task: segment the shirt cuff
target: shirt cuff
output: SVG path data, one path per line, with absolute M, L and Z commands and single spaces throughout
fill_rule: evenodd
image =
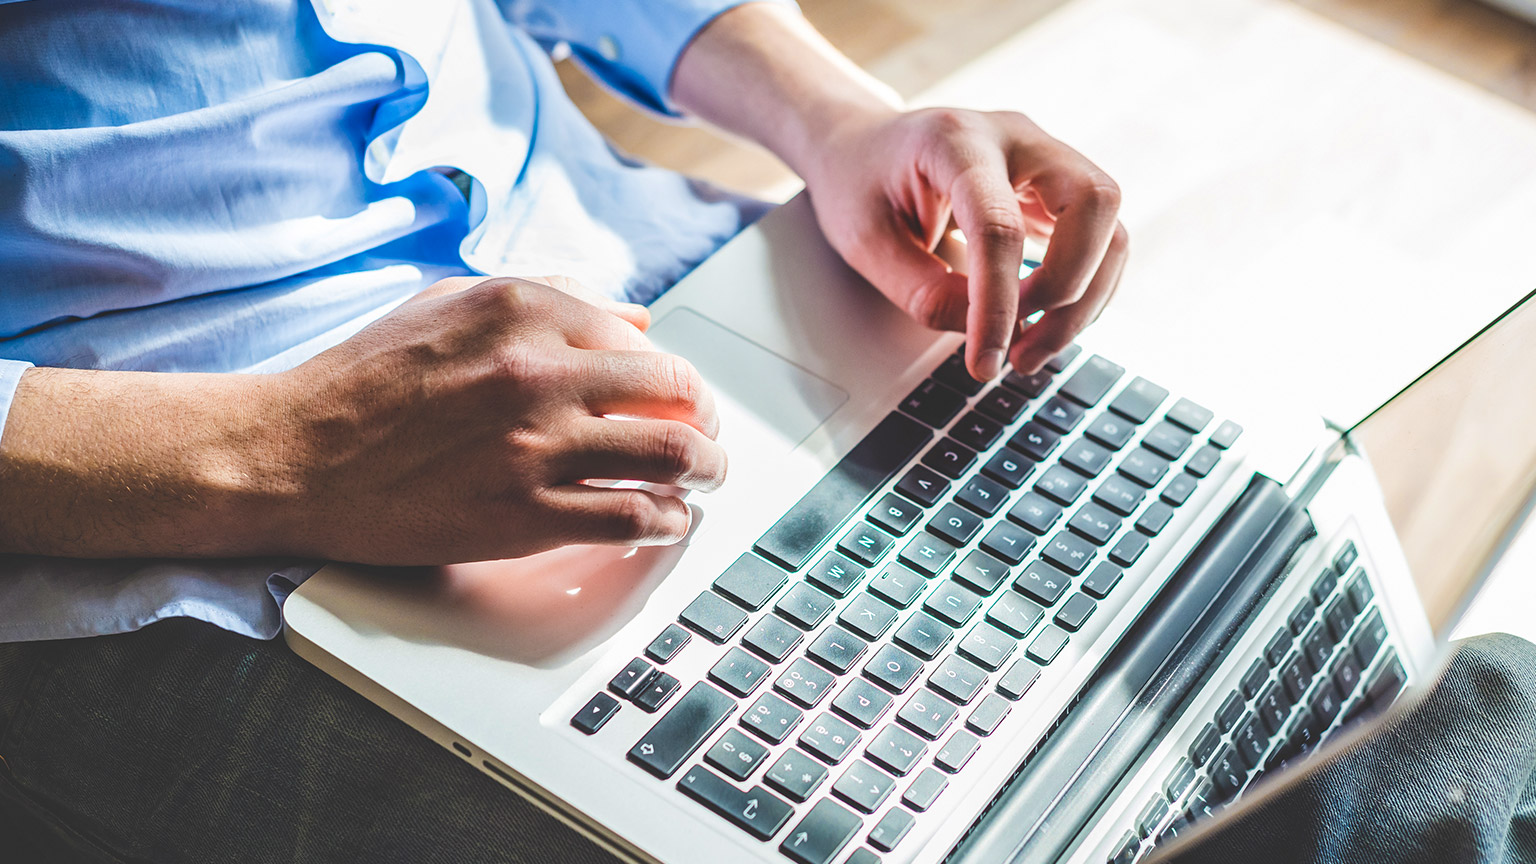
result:
M 0 437 L 3 437 L 6 420 L 21 376 L 26 369 L 31 368 L 33 364 L 23 361 L 0 359 Z
M 635 0 L 531 2 L 527 0 L 505 0 L 509 18 L 547 48 L 562 43 L 568 44 L 575 59 L 610 88 L 646 108 L 670 116 L 682 116 L 669 97 L 671 78 L 678 59 L 697 33 L 723 12 L 749 2 L 769 2 L 799 10 L 794 0 L 670 0 L 663 2 Z

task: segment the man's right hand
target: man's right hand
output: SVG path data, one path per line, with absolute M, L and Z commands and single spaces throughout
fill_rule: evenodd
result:
M 579 287 L 565 281 L 509 279 L 443 281 L 344 343 L 279 376 L 290 450 L 285 455 L 296 498 L 290 530 L 312 554 L 335 560 L 389 564 L 426 564 L 521 556 L 572 543 L 659 544 L 679 541 L 689 529 L 690 513 L 682 498 L 645 490 L 594 485 L 590 481 L 637 480 L 688 490 L 712 491 L 724 481 L 727 455 L 715 440 L 719 421 L 709 391 L 687 360 L 657 351 L 641 332 L 648 319 L 634 307 L 578 298 Z

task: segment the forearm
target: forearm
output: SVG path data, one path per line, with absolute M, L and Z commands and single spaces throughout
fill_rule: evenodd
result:
M 0 552 L 83 557 L 219 557 L 283 551 L 284 535 L 277 522 L 294 491 L 284 484 L 282 438 L 273 433 L 276 379 L 266 376 L 88 371 L 38 368 L 24 372 L 0 440 Z
M 724 129 L 763 144 L 804 177 L 812 170 L 820 143 L 835 126 L 860 118 L 883 116 L 900 107 L 899 96 L 843 56 L 794 11 L 778 5 L 751 3 L 726 11 L 703 29 L 679 58 L 671 84 L 673 100 L 692 113 Z

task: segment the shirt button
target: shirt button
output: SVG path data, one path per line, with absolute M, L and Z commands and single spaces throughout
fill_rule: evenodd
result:
M 599 55 L 609 62 L 614 62 L 618 60 L 620 53 L 619 46 L 615 39 L 608 35 L 603 35 L 597 41 L 597 48 Z

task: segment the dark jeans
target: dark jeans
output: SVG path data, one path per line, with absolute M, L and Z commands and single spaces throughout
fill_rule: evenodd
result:
M 123 636 L 0 647 L 0 862 L 463 862 L 612 862 L 602 850 L 292 654 L 283 644 L 252 641 L 191 620 L 171 620 Z M 1179 856 L 1179 861 L 1415 862 L 1536 861 L 1531 775 L 1536 754 L 1536 647 L 1513 637 L 1488 637 L 1463 644 L 1448 675 L 1426 702 L 1379 737 L 1265 809 Z

